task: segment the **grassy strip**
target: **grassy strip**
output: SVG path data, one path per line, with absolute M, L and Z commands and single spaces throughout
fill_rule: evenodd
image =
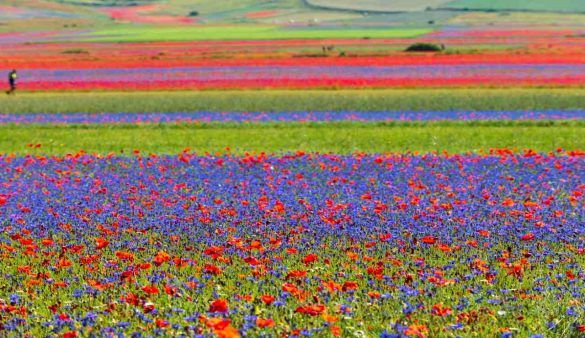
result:
M 82 149 L 89 152 L 105 153 L 122 151 L 127 153 L 136 148 L 149 153 L 164 153 L 175 154 L 187 147 L 198 152 L 224 152 L 226 147 L 230 147 L 233 152 L 241 154 L 247 151 L 276 153 L 291 152 L 298 150 L 317 152 L 351 153 L 356 151 L 372 153 L 395 152 L 420 152 L 447 151 L 451 153 L 479 152 L 494 148 L 532 149 L 543 152 L 559 149 L 585 149 L 585 128 L 581 125 L 524 126 L 520 125 L 500 126 L 472 126 L 442 124 L 406 127 L 402 125 L 391 126 L 341 123 L 328 125 L 322 124 L 311 125 L 293 124 L 289 126 L 284 124 L 225 126 L 215 128 L 209 125 L 203 128 L 191 125 L 114 126 L 106 125 L 65 127 L 49 126 L 0 126 L 0 153 L 15 153 L 20 155 L 29 153 L 46 154 L 64 154 L 77 152 Z M 41 145 L 40 149 L 27 147 L 29 143 Z
M 331 110 L 377 111 L 390 110 L 409 111 L 472 110 L 522 110 L 573 109 L 584 108 L 585 96 L 585 89 L 399 89 L 388 90 L 284 91 L 280 90 L 268 91 L 211 91 L 189 92 L 110 92 L 88 93 L 79 92 L 71 93 L 22 93 L 9 97 L 5 95 L 0 96 L 0 113 L 51 113 L 86 112 L 90 113 L 105 112 L 170 112 L 203 110 L 208 111 L 286 111 Z
M 278 26 L 264 25 L 204 26 L 162 27 L 134 26 L 118 26 L 114 28 L 107 28 L 79 36 L 79 40 L 86 41 L 113 42 L 140 42 L 163 41 L 244 40 L 304 39 L 350 39 L 373 38 L 411 38 L 429 33 L 433 30 L 427 29 L 375 28 L 365 29 L 321 29 L 317 28 L 305 29 L 284 29 Z
M 549 0 L 527 1 L 493 0 L 488 1 L 482 0 L 454 0 L 443 7 L 448 8 L 452 8 L 466 10 L 505 11 L 508 10 L 523 11 L 565 12 L 572 13 L 585 13 L 585 3 L 579 1 L 569 0 Z

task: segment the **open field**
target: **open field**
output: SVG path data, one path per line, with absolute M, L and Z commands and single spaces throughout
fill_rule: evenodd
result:
M 0 337 L 172 337 L 227 338 L 256 337 L 452 338 L 456 337 L 553 338 L 585 337 L 585 17 L 582 0 L 487 1 L 483 0 L 0 0 L 0 76 L 8 75 L 0 99 Z
M 322 8 L 341 9 L 345 10 L 391 12 L 400 12 L 423 11 L 429 8 L 435 8 L 447 4 L 451 0 L 416 0 L 412 1 L 404 0 L 392 0 L 388 1 L 382 0 L 367 0 L 361 1 L 339 0 L 307 0 L 307 3 Z
M 194 111 L 241 111 L 245 112 L 298 111 L 433 111 L 460 110 L 530 110 L 575 109 L 583 108 L 585 97 L 585 89 L 544 89 L 460 89 L 456 90 L 440 89 L 365 90 L 300 91 L 245 91 L 155 92 L 49 93 L 23 93 L 12 97 L 0 96 L 0 113 L 70 113 L 83 112 L 90 113 L 111 112 L 171 112 Z
M 530 149 L 541 152 L 555 151 L 559 148 L 570 150 L 585 149 L 585 126 L 580 122 L 544 122 L 535 124 L 519 122 L 462 123 L 452 122 L 422 123 L 341 123 L 282 123 L 262 125 L 219 124 L 185 125 L 154 125 L 138 126 L 134 125 L 30 126 L 0 126 L 0 153 L 14 153 L 22 155 L 27 153 L 63 155 L 84 150 L 90 153 L 131 153 L 135 148 L 147 153 L 177 154 L 187 148 L 200 153 L 224 153 L 227 147 L 239 155 L 245 152 L 288 153 L 299 151 L 346 154 L 356 152 L 375 153 L 398 152 L 415 152 L 422 153 L 446 151 L 450 153 L 489 152 L 489 148 L 510 148 L 519 151 Z M 38 143 L 41 147 L 35 148 Z
M 297 29 L 293 28 L 285 29 L 275 26 L 243 26 L 213 26 L 168 28 L 164 27 L 156 29 L 128 26 L 99 30 L 87 35 L 80 35 L 78 41 L 121 42 L 179 41 L 220 40 L 245 40 L 300 39 L 345 39 L 368 38 L 380 39 L 399 38 L 412 38 L 431 32 L 427 29 L 383 29 L 379 28 L 365 29 Z
M 36 113 L 14 114 L 0 114 L 0 124 L 29 125 L 86 125 L 105 124 L 114 125 L 129 124 L 142 125 L 165 124 L 186 124 L 229 123 L 254 124 L 298 122 L 298 123 L 355 122 L 383 123 L 387 124 L 409 122 L 407 123 L 446 121 L 461 121 L 478 123 L 499 122 L 516 122 L 520 121 L 529 125 L 545 125 L 551 121 L 558 122 L 572 121 L 579 122 L 585 115 L 585 109 L 548 110 L 474 111 L 463 110 L 435 111 L 312 111 L 239 112 L 229 111 L 156 112 L 148 113 L 125 113 L 121 112 L 109 113 Z
M 23 78 L 19 88 L 26 91 L 92 91 L 107 90 L 111 91 L 162 90 L 223 90 L 246 89 L 279 89 L 398 88 L 429 87 L 433 88 L 456 87 L 570 87 L 581 88 L 585 82 L 585 63 L 515 64 L 425 64 L 385 65 L 381 64 L 363 65 L 331 65 L 310 63 L 297 65 L 264 64 L 266 65 L 224 64 L 218 62 L 214 65 L 189 66 L 166 68 L 149 68 L 143 67 L 129 68 L 69 69 L 34 69 L 21 71 Z
M 486 10 L 503 11 L 507 10 L 526 11 L 540 11 L 578 13 L 585 13 L 585 3 L 580 1 L 564 0 L 534 0 L 530 1 L 516 0 L 454 0 L 443 7 L 450 8 L 476 10 Z

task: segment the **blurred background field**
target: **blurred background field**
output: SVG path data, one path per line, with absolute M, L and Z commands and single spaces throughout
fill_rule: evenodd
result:
M 129 113 L 226 112 L 397 111 L 418 112 L 441 111 L 565 111 L 585 108 L 585 3 L 581 1 L 395 0 L 325 1 L 321 0 L 0 0 L 0 69 L 19 69 L 18 95 L 0 97 L 0 113 Z M 441 148 L 457 152 L 485 150 L 491 146 L 530 147 L 547 152 L 558 147 L 582 149 L 585 129 L 580 121 L 542 121 L 486 124 L 472 122 L 443 124 L 423 123 L 406 124 L 349 122 L 342 123 L 242 125 L 168 126 L 0 126 L 0 151 L 61 153 L 86 148 L 97 152 L 136 147 L 158 152 L 175 152 L 183 142 L 201 150 L 217 151 L 230 142 L 239 144 L 239 151 L 284 151 L 296 148 L 326 151 L 407 151 L 435 151 Z M 421 52 L 405 51 L 420 42 L 432 49 Z M 40 149 L 25 147 L 28 143 L 45 143 Z
M 0 31 L 13 32 L 48 30 L 57 30 L 70 41 L 76 35 L 99 34 L 112 39 L 120 38 L 128 42 L 132 36 L 139 40 L 148 38 L 158 42 L 177 38 L 176 34 L 147 34 L 148 29 L 166 26 L 186 28 L 185 35 L 191 35 L 192 39 L 198 40 L 197 30 L 183 26 L 228 25 L 226 29 L 216 27 L 215 35 L 234 40 L 229 24 L 261 25 L 257 27 L 248 27 L 252 40 L 256 31 L 266 29 L 266 25 L 280 26 L 281 38 L 293 37 L 289 32 L 305 26 L 307 37 L 317 37 L 321 35 L 308 31 L 320 31 L 325 28 L 336 32 L 324 37 L 345 37 L 344 31 L 370 27 L 386 28 L 394 27 L 425 30 L 435 30 L 473 28 L 498 25 L 499 30 L 511 25 L 527 27 L 548 25 L 542 18 L 555 18 L 548 21 L 551 29 L 572 27 L 582 29 L 585 4 L 580 1 L 564 0 L 560 1 L 542 0 L 527 1 L 447 0 L 388 1 L 372 0 L 350 1 L 306 0 L 225 0 L 220 2 L 208 0 L 136 1 L 85 0 L 1 0 Z M 472 13 L 490 13 L 490 19 L 486 22 L 484 17 L 474 23 Z M 465 24 L 460 20 L 462 16 L 468 18 Z M 516 15 L 533 12 L 532 16 Z M 379 37 L 382 33 L 374 33 L 372 38 Z
M 460 89 L 456 90 L 444 89 L 390 89 L 386 90 L 330 90 L 326 91 L 300 90 L 234 91 L 168 92 L 127 92 L 29 93 L 20 94 L 14 97 L 0 96 L 0 114 L 51 113 L 75 113 L 128 112 L 132 113 L 197 111 L 240 112 L 322 111 L 440 111 L 523 110 L 530 111 L 558 109 L 581 109 L 585 100 L 585 90 L 579 89 Z
M 452 153 L 487 152 L 492 148 L 509 148 L 518 151 L 529 149 L 545 152 L 560 148 L 573 150 L 585 148 L 585 126 L 582 119 L 567 121 L 480 121 L 344 122 L 200 123 L 106 124 L 66 124 L 48 125 L 10 124 L 0 125 L 0 152 L 20 154 L 47 154 L 62 155 L 83 150 L 90 152 L 129 154 L 134 148 L 153 153 L 179 153 L 186 147 L 201 152 L 225 152 L 227 148 L 238 154 L 249 152 L 287 153 L 301 149 L 306 151 L 344 153 L 418 152 L 422 153 L 447 151 Z M 275 90 L 263 91 L 144 92 L 62 93 L 40 93 L 20 94 L 14 97 L 0 97 L 0 114 L 58 113 L 145 113 L 149 112 L 166 113 L 195 111 L 228 112 L 248 112 L 329 111 L 333 114 L 337 111 L 405 111 L 406 117 L 417 112 L 440 111 L 518 111 L 534 112 L 550 110 L 564 111 L 584 108 L 585 91 L 578 89 L 462 89 L 454 91 L 447 89 L 290 91 Z

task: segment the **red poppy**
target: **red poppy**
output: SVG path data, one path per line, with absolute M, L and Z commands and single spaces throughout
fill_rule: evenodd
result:
M 298 279 L 303 278 L 307 276 L 307 272 L 304 270 L 294 270 L 290 272 L 289 272 L 285 278 L 286 279 Z
M 219 330 L 215 330 L 214 332 L 218 337 L 219 338 L 239 338 L 242 336 L 238 333 L 240 332 L 229 324 L 226 328 Z
M 148 302 L 143 304 L 143 312 L 149 314 L 147 313 L 151 313 L 155 310 L 155 306 L 154 303 Z
M 121 300 L 129 304 L 136 305 L 138 304 L 139 300 L 138 296 L 132 293 L 128 293 L 127 295 L 122 297 Z
M 261 298 L 262 302 L 266 304 L 266 305 L 270 305 L 271 304 L 275 301 L 275 297 L 271 295 L 262 295 Z
M 166 285 L 165 288 L 165 293 L 169 295 L 173 296 L 178 293 L 178 289 L 177 287 L 169 286 L 171 285 Z
M 361 198 L 363 200 L 370 200 L 372 199 L 372 195 L 370 193 L 366 193 L 362 195 Z
M 262 328 L 271 327 L 275 326 L 275 323 L 273 319 L 269 319 L 257 318 L 256 323 L 257 327 Z
M 222 272 L 221 268 L 211 264 L 206 264 L 204 268 L 204 272 L 214 275 L 218 275 L 222 273 Z
M 528 233 L 524 235 L 521 238 L 522 241 L 530 241 L 534 239 L 535 237 L 536 236 L 532 233 Z
M 229 326 L 231 324 L 231 320 L 230 319 L 216 318 L 209 318 L 205 323 L 207 327 L 216 330 L 222 330 Z
M 337 337 L 341 336 L 342 332 L 342 331 L 341 327 L 337 326 L 332 326 L 331 325 L 330 330 L 333 336 Z
M 567 270 L 566 273 L 567 278 L 570 280 L 574 280 L 576 277 L 576 276 L 572 270 Z
M 40 242 L 45 246 L 52 246 L 54 243 L 54 241 L 48 238 L 46 239 L 44 239 Z
M 228 304 L 227 300 L 223 299 L 217 299 L 210 304 L 209 308 L 209 312 L 215 313 L 216 312 L 224 313 L 228 311 Z
M 257 258 L 249 256 L 249 257 L 244 258 L 244 262 L 245 262 L 252 266 L 256 266 L 260 264 L 261 263 Z
M 129 253 L 121 251 L 117 251 L 115 254 L 120 260 L 124 260 L 131 261 L 134 259 L 134 255 L 131 253 Z
M 63 338 L 74 338 L 78 337 L 78 333 L 75 331 L 71 331 L 67 332 L 63 334 Z
M 315 254 L 310 254 L 306 256 L 301 261 L 305 264 L 309 264 L 314 262 L 318 260 L 318 256 Z
M 109 241 L 108 241 L 104 238 L 99 237 L 101 238 L 96 238 L 96 249 L 99 250 L 100 250 L 108 246 L 109 245 Z
M 166 321 L 162 319 L 158 318 L 155 322 L 157 327 L 162 328 L 168 327 L 169 325 L 170 324 Z
M 443 304 L 434 304 L 432 308 L 432 314 L 441 317 L 446 316 L 452 313 L 452 310 L 448 307 L 444 307 Z
M 151 268 L 153 266 L 149 263 L 140 263 L 142 264 L 138 264 L 138 267 L 143 270 L 147 270 Z
M 298 292 L 298 287 L 294 284 L 288 283 L 284 283 L 282 287 L 282 290 L 286 292 L 293 293 Z
M 488 237 L 490 236 L 490 232 L 486 230 L 478 230 L 478 234 L 484 237 Z
M 65 258 L 62 258 L 58 261 L 57 266 L 59 268 L 63 268 L 70 267 L 74 264 L 71 261 Z
M 315 304 L 317 305 L 310 305 L 299 307 L 295 310 L 295 313 L 299 313 L 306 314 L 312 316 L 316 316 L 321 314 L 325 312 L 326 308 L 325 306 L 320 304 Z
M 156 266 L 159 266 L 166 262 L 170 261 L 171 259 L 170 255 L 163 251 L 159 251 L 154 258 L 153 261 Z
M 154 295 L 159 293 L 159 291 L 157 287 L 153 285 L 147 285 L 142 288 L 142 292 L 143 291 L 148 294 Z
M 435 244 L 437 240 L 436 237 L 432 236 L 426 236 L 422 238 L 422 242 L 426 244 L 432 245 Z
M 358 287 L 358 283 L 353 281 L 346 281 L 343 285 L 342 290 L 345 292 L 353 290 L 356 290 Z
M 405 335 L 410 336 L 415 336 L 420 338 L 424 338 L 428 332 L 428 328 L 426 326 L 422 325 L 412 325 L 408 327 L 409 328 L 405 331 Z
M 328 292 L 333 293 L 336 291 L 341 290 L 341 288 L 342 288 L 340 284 L 336 283 L 333 281 L 324 281 L 323 280 L 322 285 Z

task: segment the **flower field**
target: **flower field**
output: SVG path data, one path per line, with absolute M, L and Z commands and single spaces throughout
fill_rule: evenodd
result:
M 9 335 L 39 334 L 45 332 L 68 336 L 107 335 L 141 333 L 171 335 L 264 336 L 345 336 L 365 334 L 385 336 L 445 336 L 466 335 L 577 336 L 585 331 L 583 293 L 585 246 L 583 199 L 585 163 L 581 152 L 541 155 L 530 151 L 517 155 L 503 149 L 487 155 L 426 156 L 358 154 L 347 156 L 296 153 L 284 156 L 198 156 L 185 151 L 178 156 L 142 156 L 138 151 L 131 157 L 75 155 L 63 157 L 1 157 L 0 211 L 4 230 L 0 250 L 2 257 L 2 330 Z
M 378 112 L 374 111 L 324 112 L 319 111 L 311 112 L 211 112 L 153 113 L 108 113 L 90 114 L 86 113 L 46 114 L 0 114 L 0 124 L 142 124 L 173 123 L 195 123 L 193 124 L 216 122 L 225 123 L 293 122 L 332 122 L 337 121 L 360 122 L 389 122 L 434 121 L 522 121 L 581 120 L 585 115 L 585 110 L 559 110 L 557 111 L 472 111 L 467 112 L 447 111 L 405 112 L 393 111 Z
M 382 66 L 229 66 L 224 65 L 201 67 L 103 69 L 93 69 L 69 70 L 63 69 L 22 71 L 23 80 L 21 87 L 28 90 L 107 89 L 153 89 L 158 90 L 166 88 L 181 89 L 286 88 L 338 87 L 391 87 L 418 86 L 523 85 L 530 85 L 534 86 L 547 84 L 566 85 L 577 85 L 585 82 L 585 64 L 542 64 L 538 65 L 478 64 L 476 65 L 448 65 L 426 66 L 422 65 Z
M 514 338 L 585 338 L 585 13 L 579 0 L 492 1 L 488 0 L 1 0 L 0 5 L 0 73 L 3 77 L 0 99 L 0 338 L 156 337 L 238 338 L 242 337 L 443 338 L 491 337 Z
M 88 44 L 86 48 L 72 50 L 74 54 L 55 55 L 54 46 L 46 52 L 47 56 L 40 60 L 32 55 L 28 47 L 17 47 L 11 55 L 0 59 L 0 65 L 22 68 L 19 89 L 29 91 L 99 90 L 169 90 L 208 89 L 266 89 L 348 88 L 437 87 L 519 87 L 555 86 L 560 87 L 579 87 L 585 80 L 585 65 L 581 51 L 568 51 L 552 55 L 541 54 L 531 55 L 501 53 L 448 55 L 397 55 L 367 57 L 302 57 L 265 51 L 251 58 L 246 56 L 251 52 L 237 53 L 240 48 L 259 48 L 263 45 L 233 43 L 235 50 L 233 56 L 210 59 L 204 55 L 219 46 L 210 46 L 195 48 L 173 44 L 160 46 L 163 56 L 154 56 L 147 60 L 137 59 L 142 54 L 158 53 L 146 46 L 128 45 L 129 50 L 111 56 L 111 46 L 106 45 L 104 50 L 94 50 L 96 45 Z M 298 46 L 295 41 L 287 47 Z M 265 44 L 264 48 L 277 48 Z
M 20 90 L 28 91 L 157 90 L 230 89 L 309 89 L 437 87 L 580 87 L 585 81 L 583 29 L 576 27 L 552 29 L 463 29 L 456 27 L 406 36 L 367 38 L 334 36 L 340 30 L 330 29 L 331 37 L 311 37 L 310 30 L 295 29 L 298 35 L 287 39 L 255 39 L 253 33 L 263 27 L 216 27 L 222 34 L 213 31 L 209 33 L 167 27 L 153 31 L 160 37 L 143 40 L 132 40 L 134 30 L 149 35 L 153 29 L 138 28 L 118 32 L 93 32 L 96 37 L 113 37 L 104 41 L 87 37 L 85 32 L 72 31 L 68 33 L 36 32 L 0 33 L 0 43 L 6 47 L 0 54 L 0 68 L 18 68 L 21 72 Z M 412 43 L 429 40 L 446 47 L 446 50 L 438 53 L 405 53 L 404 49 Z M 162 39 L 177 33 L 192 37 L 228 34 L 230 39 L 209 39 L 205 41 L 189 42 Z M 234 39 L 243 29 L 252 31 L 248 38 Z M 324 46 L 332 47 L 331 52 L 323 51 Z M 78 41 L 72 47 L 71 41 Z

